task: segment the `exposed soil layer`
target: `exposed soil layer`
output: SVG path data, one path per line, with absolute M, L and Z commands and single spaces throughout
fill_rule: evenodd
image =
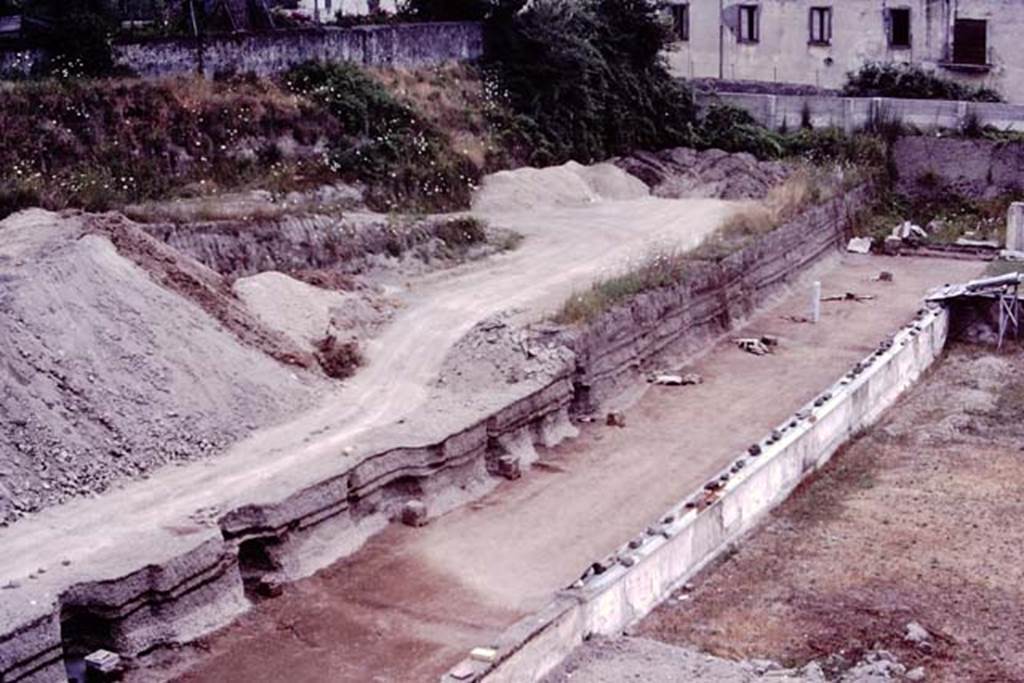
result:
M 79 496 L 101 493 L 115 482 L 140 475 L 160 464 L 190 460 L 216 452 L 261 424 L 276 421 L 311 401 L 316 384 L 311 376 L 276 362 L 262 351 L 293 362 L 303 361 L 299 349 L 249 315 L 216 274 L 177 254 L 124 221 L 109 217 L 62 216 L 44 211 L 26 211 L 0 223 L 0 445 L 0 524 L 4 525 L 38 509 Z
M 806 313 L 807 297 L 800 291 L 772 310 L 760 312 L 740 336 L 770 334 L 782 340 L 776 354 L 754 357 L 725 339 L 684 370 L 702 375 L 704 383 L 693 387 L 650 387 L 632 407 L 624 410 L 625 428 L 606 426 L 603 421 L 582 426 L 580 438 L 540 452 L 540 460 L 519 479 L 505 482 L 480 500 L 447 513 L 421 528 L 392 528 L 343 563 L 296 583 L 294 591 L 261 604 L 247 617 L 205 641 L 203 650 L 187 654 L 179 666 L 192 666 L 188 680 L 317 680 L 322 661 L 335 661 L 335 652 L 347 651 L 359 667 L 337 668 L 339 680 L 430 680 L 461 659 L 468 647 L 488 644 L 520 614 L 535 611 L 585 570 L 589 563 L 612 552 L 703 482 L 871 349 L 917 308 L 919 293 L 940 279 L 933 261 L 846 257 L 842 265 L 828 264 L 817 273 L 826 283 L 826 292 L 858 291 L 879 297 L 866 303 L 829 302 L 818 326 L 794 321 L 793 317 Z M 492 347 L 516 343 L 497 319 L 479 325 L 464 346 L 485 356 Z M 975 263 L 944 264 L 946 276 L 968 279 L 982 267 Z M 296 622 L 317 635 L 314 640 L 282 639 L 280 633 Z M 898 285 L 872 280 L 881 268 L 893 269 Z M 431 589 L 413 593 L 406 589 L 430 577 Z M 346 633 L 377 632 L 375 639 L 348 637 Z M 429 639 L 422 636 L 424 621 L 434 625 Z M 506 382 L 496 369 L 495 391 Z M 415 637 L 417 658 L 406 656 Z M 455 637 L 449 635 L 454 622 L 462 624 Z M 462 378 L 452 378 L 451 387 L 461 387 Z M 348 596 L 360 591 L 356 605 Z M 377 541 L 389 543 L 386 554 Z
M 654 196 L 670 198 L 711 197 L 733 200 L 763 198 L 771 188 L 785 180 L 791 170 L 781 162 L 760 161 L 752 155 L 744 153 L 731 154 L 717 149 L 699 151 L 688 148 L 677 148 L 656 152 L 638 152 L 616 161 L 616 165 L 641 179 L 649 186 Z
M 884 422 L 836 456 L 830 465 L 772 514 L 766 525 L 729 557 L 700 576 L 691 595 L 675 595 L 642 623 L 639 634 L 674 644 L 690 645 L 733 658 L 768 657 L 793 665 L 826 659 L 835 674 L 870 650 L 886 649 L 909 668 L 923 667 L 929 681 L 1024 681 L 1024 525 L 1018 523 L 1024 513 L 1024 420 L 1024 352 L 997 355 L 976 347 L 955 347 L 932 375 L 891 411 Z

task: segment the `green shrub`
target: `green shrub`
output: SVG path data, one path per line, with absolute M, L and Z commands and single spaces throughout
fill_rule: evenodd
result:
M 940 77 L 915 65 L 910 65 L 872 62 L 864 65 L 857 71 L 848 73 L 847 81 L 841 93 L 850 96 L 906 98 L 911 99 L 936 99 L 987 102 L 1000 102 L 1004 101 L 1001 95 L 991 88 L 970 86 Z
M 436 227 L 436 234 L 446 245 L 454 247 L 464 247 L 484 242 L 487 238 L 485 222 L 470 215 L 446 220 Z
M 326 109 L 340 124 L 341 132 L 331 143 L 331 165 L 340 175 L 367 183 L 369 204 L 380 210 L 406 209 L 443 210 L 468 207 L 471 189 L 479 179 L 479 171 L 470 161 L 453 150 L 447 136 L 389 93 L 380 83 L 354 65 L 309 62 L 290 69 L 284 76 L 284 82 L 291 91 L 308 97 Z
M 784 138 L 755 121 L 749 113 L 742 109 L 730 105 L 720 104 L 713 104 L 705 111 L 699 126 L 699 144 L 704 147 L 721 149 L 731 153 L 746 152 L 762 159 L 778 158 L 785 153 Z
M 489 90 L 515 113 L 508 135 L 531 150 L 529 162 L 540 166 L 574 159 L 585 164 L 637 149 L 655 149 L 692 143 L 695 107 L 690 93 L 670 77 L 662 60 L 662 49 L 667 46 L 668 32 L 654 3 L 646 0 L 538 0 L 521 12 L 488 22 L 486 65 L 495 82 Z
M 562 324 L 579 324 L 591 321 L 617 304 L 622 303 L 642 293 L 682 282 L 693 269 L 695 263 L 686 252 L 671 250 L 656 250 L 650 254 L 638 265 L 618 275 L 596 282 L 588 289 L 573 293 L 553 317 L 554 322 Z

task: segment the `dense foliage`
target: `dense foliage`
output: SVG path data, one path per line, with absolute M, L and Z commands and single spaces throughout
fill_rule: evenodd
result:
M 656 149 L 693 142 L 695 107 L 690 93 L 670 77 L 660 55 L 668 40 L 667 28 L 655 4 L 647 0 L 537 0 L 519 13 L 494 15 L 488 23 L 488 67 L 494 78 L 493 95 L 504 99 L 517 116 L 512 125 L 514 135 L 528 142 L 534 164 L 556 163 L 571 159 L 589 163 L 640 148 Z
M 291 69 L 284 77 L 285 84 L 293 92 L 306 96 L 325 108 L 340 125 L 341 133 L 331 141 L 331 167 L 340 175 L 367 183 L 371 205 L 380 210 L 398 209 L 444 210 L 468 205 L 471 188 L 479 178 L 479 170 L 463 156 L 454 151 L 446 135 L 424 119 L 409 106 L 395 98 L 381 83 L 352 64 L 327 64 L 310 62 Z
M 1000 102 L 1004 100 L 999 93 L 991 88 L 970 86 L 940 77 L 915 65 L 909 65 L 882 63 L 868 63 L 858 70 L 847 75 L 847 82 L 842 91 L 844 95 L 852 96 L 955 100 L 983 102 Z
M 243 186 L 251 181 L 272 190 L 280 180 L 289 189 L 331 175 L 318 159 L 286 159 L 273 141 L 287 139 L 297 148 L 314 149 L 322 136 L 329 136 L 337 126 L 315 106 L 285 95 L 274 84 L 263 81 L 212 82 L 197 80 L 99 80 L 45 80 L 6 84 L 0 92 L 0 130 L 4 130 L 4 144 L 0 146 L 0 216 L 27 205 L 58 209 L 71 206 L 99 210 L 176 193 L 202 192 Z

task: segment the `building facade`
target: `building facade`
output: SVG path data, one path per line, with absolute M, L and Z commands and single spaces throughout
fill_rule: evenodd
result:
M 667 56 L 672 73 L 684 77 L 808 84 L 824 88 L 841 88 L 847 73 L 870 61 L 918 64 L 947 78 L 997 89 L 1008 101 L 1024 103 L 1024 0 L 740 0 L 671 0 L 670 10 L 678 42 Z

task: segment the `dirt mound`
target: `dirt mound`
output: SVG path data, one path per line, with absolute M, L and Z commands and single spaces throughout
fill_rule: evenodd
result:
M 113 219 L 94 220 L 87 217 L 32 210 L 13 215 L 0 224 L 0 400 L 0 525 L 9 523 L 28 513 L 78 496 L 98 493 L 119 480 L 140 475 L 167 462 L 194 459 L 214 452 L 261 424 L 281 419 L 311 401 L 316 381 L 276 362 L 253 346 L 246 345 L 191 298 L 192 293 L 255 341 L 274 336 L 250 321 L 240 303 L 214 302 L 219 292 L 212 274 Z M 130 256 L 119 252 L 115 242 L 132 252 Z M 149 262 L 151 273 L 136 263 Z
M 501 212 L 516 211 L 538 207 L 580 207 L 604 200 L 623 200 L 644 198 L 649 195 L 648 188 L 634 177 L 609 163 L 602 163 L 586 167 L 571 161 L 566 164 L 538 169 L 529 167 L 495 173 L 485 177 L 482 186 L 474 196 L 473 205 L 474 210 L 484 212 Z
M 651 188 L 651 195 L 667 198 L 689 198 L 704 197 L 732 200 L 764 198 L 771 188 L 783 182 L 789 174 L 789 170 L 783 163 L 759 161 L 754 156 L 745 153 L 731 154 L 715 149 L 700 151 L 687 148 L 676 148 L 659 152 L 638 152 L 614 162 L 622 169 L 639 178 Z
M 253 314 L 271 329 L 278 330 L 301 348 L 311 351 L 312 343 L 329 335 L 347 341 L 367 336 L 388 320 L 394 306 L 376 296 L 368 295 L 361 291 L 334 291 L 314 286 L 278 272 L 269 271 L 234 281 L 233 290 Z

